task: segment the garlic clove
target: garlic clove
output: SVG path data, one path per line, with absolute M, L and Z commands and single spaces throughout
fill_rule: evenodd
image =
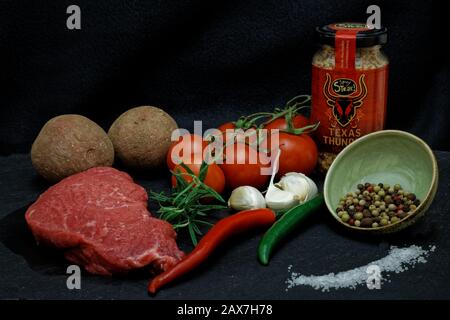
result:
M 288 209 L 292 207 L 298 203 L 298 200 L 295 199 L 295 195 L 293 193 L 282 190 L 272 185 L 268 190 L 265 197 L 266 203 L 268 207 L 274 210 L 281 210 Z
M 240 186 L 232 191 L 228 203 L 229 207 L 239 211 L 241 210 L 245 210 L 262 208 L 266 208 L 266 203 L 264 197 L 259 190 L 251 186 Z
M 282 189 L 286 191 L 291 192 L 295 194 L 295 198 L 300 202 L 304 202 L 314 197 L 318 192 L 317 187 L 313 180 L 301 173 L 291 172 L 284 175 L 280 180 L 278 184 Z

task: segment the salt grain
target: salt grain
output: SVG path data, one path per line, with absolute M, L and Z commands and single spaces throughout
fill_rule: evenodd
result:
M 366 272 L 367 268 L 372 265 L 378 266 L 383 276 L 389 276 L 384 273 L 390 272 L 399 273 L 406 271 L 412 267 L 419 263 L 426 263 L 428 255 L 436 250 L 436 246 L 431 246 L 427 249 L 414 245 L 408 247 L 402 248 L 391 246 L 389 253 L 386 257 L 372 262 L 364 266 L 350 270 L 337 273 L 331 273 L 326 275 L 314 276 L 316 275 L 307 276 L 292 272 L 292 266 L 288 266 L 288 272 L 291 272 L 291 276 L 287 281 L 287 288 L 292 288 L 299 285 L 303 285 L 310 286 L 317 290 L 328 291 L 331 289 L 348 288 L 355 289 L 358 285 L 366 283 L 368 276 Z M 381 281 L 385 280 L 390 281 L 382 277 Z

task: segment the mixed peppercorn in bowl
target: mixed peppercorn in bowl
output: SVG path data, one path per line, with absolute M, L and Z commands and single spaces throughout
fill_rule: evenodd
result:
M 369 233 L 389 233 L 398 231 L 414 223 L 426 212 L 436 193 L 438 182 L 438 171 L 436 159 L 430 147 L 421 139 L 407 132 L 395 130 L 384 130 L 369 134 L 360 138 L 345 148 L 336 158 L 326 175 L 324 186 L 324 196 L 327 207 L 334 218 L 344 226 L 353 230 Z

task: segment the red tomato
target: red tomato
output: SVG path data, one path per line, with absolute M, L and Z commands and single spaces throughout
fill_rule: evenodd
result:
M 208 166 L 208 170 L 204 182 L 205 184 L 215 190 L 219 194 L 223 192 L 225 187 L 225 177 L 223 172 L 217 164 L 213 163 Z M 186 164 L 187 167 L 191 169 L 193 173 L 197 176 L 199 175 L 201 164 Z M 173 171 L 176 172 L 187 173 L 186 169 L 180 165 L 176 165 Z M 188 175 L 184 176 L 184 180 L 188 183 L 192 182 L 192 177 Z M 172 175 L 172 185 L 174 188 L 177 184 L 176 178 Z
M 265 126 L 265 129 L 271 130 L 273 129 L 286 130 L 287 128 L 287 123 L 284 117 L 276 119 Z M 310 124 L 309 119 L 302 115 L 296 115 L 292 120 L 293 127 L 296 128 L 301 128 L 306 126 Z
M 217 129 L 222 132 L 222 137 L 224 145 L 227 141 L 227 131 L 231 132 L 235 132 L 234 131 L 236 128 L 235 124 L 232 122 L 228 122 L 219 126 Z
M 233 189 L 239 186 L 247 185 L 259 188 L 264 188 L 269 180 L 270 174 L 261 174 L 261 168 L 270 168 L 270 159 L 263 153 L 257 151 L 246 144 L 237 142 L 224 148 L 225 162 L 220 166 L 224 173 L 227 187 Z
M 229 135 L 227 138 L 227 133 L 229 134 L 230 133 L 226 131 L 237 130 L 241 131 L 234 137 L 234 141 L 231 142 L 247 143 L 251 145 L 252 145 L 256 144 L 258 136 L 258 133 L 254 127 L 250 128 L 246 130 L 242 129 L 236 129 L 236 127 L 233 122 L 228 122 L 218 127 L 219 131 L 223 132 L 223 138 L 222 138 L 224 143 L 229 142 L 230 138 Z
M 204 150 L 208 145 L 208 141 L 204 141 L 202 137 L 198 135 L 192 134 L 188 134 L 179 138 L 179 141 L 173 142 L 168 151 L 166 158 L 167 166 L 171 171 L 178 163 L 174 161 L 180 160 L 186 164 L 201 164 L 202 160 L 203 160 L 202 156 L 198 157 L 197 155 L 195 158 L 194 154 L 202 154 Z
M 299 172 L 307 175 L 311 173 L 315 167 L 318 159 L 318 150 L 316 145 L 312 138 L 308 134 L 295 135 L 282 132 L 279 135 L 279 147 L 281 151 L 279 162 L 279 166 L 278 175 L 281 176 L 289 172 Z M 270 147 L 273 153 L 275 146 L 271 145 Z
M 222 132 L 226 132 L 227 129 L 232 129 L 233 131 L 236 127 L 234 123 L 232 122 L 229 122 L 225 123 L 219 126 L 217 129 Z

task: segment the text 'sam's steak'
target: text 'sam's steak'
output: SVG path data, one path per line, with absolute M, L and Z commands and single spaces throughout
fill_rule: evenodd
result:
M 90 273 L 108 275 L 125 272 L 135 269 L 147 267 L 157 273 L 166 270 L 178 262 L 184 256 L 175 243 L 176 234 L 171 225 L 166 222 L 151 216 L 147 209 L 148 196 L 144 188 L 135 183 L 128 174 L 109 167 L 97 167 L 71 176 L 51 187 L 39 197 L 37 201 L 29 207 L 25 215 L 28 224 L 38 243 L 51 246 L 65 250 L 65 256 L 69 261 L 82 266 Z

